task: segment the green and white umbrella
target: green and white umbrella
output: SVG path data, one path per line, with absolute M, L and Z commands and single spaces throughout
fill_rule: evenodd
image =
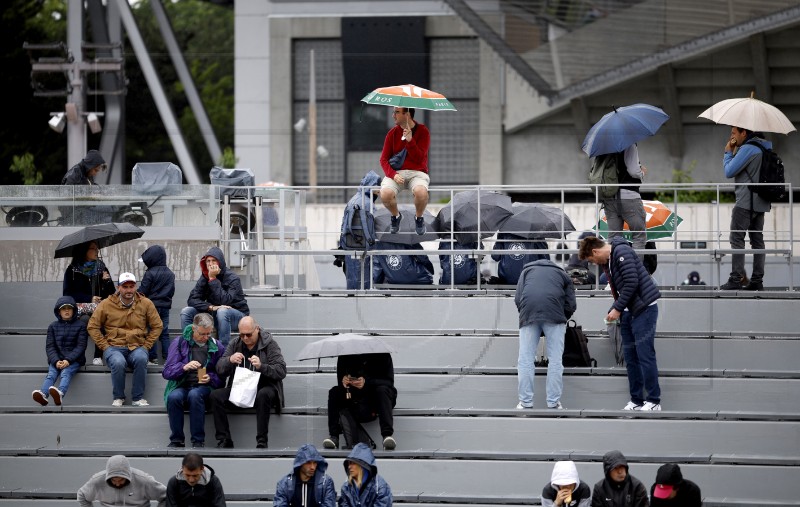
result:
M 648 241 L 663 238 L 671 237 L 683 219 L 659 201 L 642 200 L 646 215 L 646 233 Z M 601 237 L 607 238 L 608 234 L 608 225 L 605 213 L 601 218 L 596 229 Z M 626 221 L 623 228 L 623 236 L 630 241 L 631 235 L 627 222 Z
M 367 104 L 381 105 L 385 106 L 421 109 L 436 111 L 457 111 L 447 98 L 440 94 L 411 84 L 401 85 L 378 88 L 366 95 L 361 101 Z

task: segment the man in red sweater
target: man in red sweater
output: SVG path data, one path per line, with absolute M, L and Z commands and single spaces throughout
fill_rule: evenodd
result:
M 415 108 L 394 107 L 393 114 L 395 126 L 387 133 L 381 155 L 380 162 L 386 177 L 382 180 L 380 196 L 384 205 L 392 215 L 390 233 L 398 233 L 401 218 L 397 204 L 397 195 L 404 187 L 413 191 L 416 211 L 415 230 L 418 235 L 423 235 L 426 231 L 423 215 L 428 202 L 428 188 L 430 181 L 428 173 L 428 152 L 430 144 L 430 132 L 426 126 L 414 121 Z M 403 149 L 406 154 L 401 163 L 391 159 Z

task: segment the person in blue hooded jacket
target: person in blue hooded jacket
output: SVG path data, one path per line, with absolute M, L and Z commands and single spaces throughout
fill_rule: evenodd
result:
M 149 352 L 149 360 L 153 362 L 157 361 L 158 353 L 158 344 L 161 343 L 162 359 L 166 363 L 170 344 L 169 331 L 169 315 L 175 290 L 175 275 L 167 265 L 167 258 L 165 249 L 159 245 L 152 245 L 144 251 L 141 257 L 142 261 L 148 268 L 141 281 L 139 291 L 153 302 L 163 325 L 162 332 L 159 338 Z
M 239 321 L 245 316 L 249 316 L 249 310 L 239 276 L 228 268 L 221 249 L 213 246 L 200 260 L 201 274 L 190 294 L 187 301 L 188 306 L 183 308 L 181 312 L 181 330 L 190 324 L 197 313 L 204 312 L 211 313 L 215 319 L 217 334 L 217 338 L 222 344 L 224 349 L 228 345 L 232 329 L 237 329 Z
M 393 502 L 391 489 L 387 482 L 378 473 L 378 469 L 375 458 L 369 446 L 363 443 L 358 443 L 349 454 L 343 463 L 347 478 L 346 482 L 341 486 L 338 507 L 391 507 Z
M 329 464 L 313 445 L 305 444 L 298 449 L 294 459 L 293 471 L 280 479 L 277 483 L 273 503 L 273 507 L 336 507 L 336 493 L 333 479 L 325 473 Z
M 502 233 L 498 233 L 497 240 L 492 250 L 499 251 L 505 250 L 511 252 L 507 254 L 493 254 L 492 259 L 498 263 L 498 276 L 502 284 L 516 285 L 523 270 L 526 265 L 537 260 L 550 260 L 549 254 L 518 254 L 513 252 L 520 250 L 547 250 L 548 246 L 547 242 L 542 240 L 529 240 L 510 234 Z
M 46 348 L 48 363 L 48 373 L 43 382 L 40 390 L 34 390 L 32 394 L 33 400 L 43 406 L 48 404 L 47 397 L 52 396 L 55 405 L 60 405 L 68 390 L 72 377 L 85 363 L 85 355 L 88 339 L 86 324 L 77 317 L 77 306 L 74 299 L 69 296 L 62 296 L 57 301 L 53 310 L 57 320 L 50 324 L 47 331 Z M 54 384 L 60 375 L 60 381 L 58 389 Z
M 372 255 L 373 273 L 372 278 L 373 284 L 398 284 L 429 285 L 433 283 L 433 266 L 427 255 L 411 255 L 390 254 L 386 255 Z M 425 251 L 421 244 L 410 245 L 387 242 L 376 242 L 374 250 L 396 250 Z

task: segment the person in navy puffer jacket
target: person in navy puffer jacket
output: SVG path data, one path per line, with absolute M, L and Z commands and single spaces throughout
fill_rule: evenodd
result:
M 74 375 L 85 362 L 85 355 L 88 339 L 85 321 L 78 319 L 77 313 L 77 305 L 71 296 L 62 296 L 57 301 L 54 308 L 54 312 L 57 320 L 49 325 L 47 333 L 46 347 L 49 369 L 40 390 L 33 391 L 32 396 L 34 400 L 43 406 L 48 404 L 47 397 L 52 396 L 55 405 L 60 405 L 68 390 L 71 380 Z M 60 374 L 60 381 L 58 389 L 54 385 Z
M 609 244 L 600 239 L 591 235 L 580 242 L 579 257 L 600 266 L 608 278 L 614 302 L 606 317 L 607 322 L 620 321 L 623 351 L 628 376 L 630 400 L 623 410 L 661 411 L 660 390 L 654 343 L 658 313 L 658 301 L 660 294 L 657 286 L 628 241 L 620 237 L 613 238 Z
M 392 507 L 393 498 L 390 486 L 379 474 L 375 458 L 369 446 L 363 443 L 357 443 L 343 463 L 348 479 L 341 487 L 338 507 Z
M 143 252 L 141 259 L 148 268 L 141 281 L 139 292 L 152 301 L 162 321 L 163 327 L 161 335 L 149 352 L 149 359 L 152 363 L 157 361 L 158 351 L 158 343 L 161 343 L 162 359 L 166 363 L 170 343 L 169 332 L 169 314 L 175 289 L 175 275 L 167 265 L 167 258 L 165 249 L 159 245 L 152 245 Z
M 313 445 L 305 444 L 298 449 L 294 460 L 292 472 L 280 479 L 277 484 L 273 501 L 273 507 L 336 507 L 336 493 L 333 479 L 325 473 L 329 464 Z

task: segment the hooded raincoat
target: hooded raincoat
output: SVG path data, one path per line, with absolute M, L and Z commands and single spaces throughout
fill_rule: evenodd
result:
M 71 364 L 85 365 L 85 353 L 88 341 L 88 336 L 85 323 L 78 319 L 76 302 L 71 296 L 62 296 L 57 301 L 54 307 L 55 321 L 49 325 L 47 332 L 46 349 L 48 364 L 53 365 L 64 358 Z M 67 303 L 75 309 L 70 320 L 66 321 L 61 318 L 59 308 Z
M 591 504 L 591 491 L 589 486 L 584 482 L 580 480 L 577 469 L 573 461 L 558 461 L 554 466 L 551 476 L 551 480 L 543 489 L 541 501 L 543 507 L 553 507 L 560 486 L 575 484 L 576 486 L 571 495 L 571 502 L 563 504 L 566 507 L 589 507 Z
M 379 475 L 375 458 L 369 446 L 363 443 L 358 443 L 349 454 L 344 462 L 345 472 L 349 477 L 348 462 L 352 461 L 360 465 L 363 470 L 362 484 L 359 489 L 350 479 L 342 485 L 338 502 L 339 507 L 391 507 L 393 502 L 391 489 L 386 481 Z
M 130 506 L 149 507 L 151 500 L 158 501 L 158 507 L 164 507 L 166 503 L 166 489 L 164 485 L 157 481 L 150 475 L 138 469 L 131 467 L 126 456 L 122 455 L 114 455 L 108 459 L 106 469 L 95 474 L 78 490 L 77 501 L 81 507 L 91 507 L 95 501 L 104 506 Z M 127 483 L 120 488 L 112 486 L 111 478 L 120 477 L 126 479 Z
M 167 266 L 167 257 L 165 249 L 160 245 L 152 245 L 143 252 L 141 259 L 148 268 L 142 278 L 139 290 L 142 294 L 149 298 L 157 308 L 171 309 L 172 304 L 172 300 L 175 290 L 175 276 L 171 269 Z
M 620 451 L 610 451 L 603 456 L 603 466 L 605 477 L 594 485 L 592 496 L 592 507 L 649 507 L 647 490 L 643 483 L 629 474 L 627 460 Z M 609 473 L 618 466 L 624 466 L 626 470 L 626 478 L 621 482 L 616 482 L 609 477 Z
M 336 493 L 333 479 L 325 473 L 329 464 L 313 445 L 305 444 L 298 449 L 293 464 L 293 471 L 278 481 L 273 502 L 273 507 L 290 507 L 299 475 L 300 467 L 310 461 L 314 461 L 318 464 L 314 476 L 309 483 L 313 483 L 315 500 L 320 507 L 336 507 Z
M 200 260 L 201 275 L 197 281 L 188 298 L 187 305 L 200 312 L 207 312 L 210 305 L 218 306 L 223 305 L 231 306 L 245 315 L 249 315 L 249 308 L 241 284 L 239 276 L 231 270 L 227 266 L 222 250 L 217 247 L 212 247 Z M 219 274 L 214 281 L 209 281 L 206 260 L 209 256 L 217 259 L 221 269 Z

